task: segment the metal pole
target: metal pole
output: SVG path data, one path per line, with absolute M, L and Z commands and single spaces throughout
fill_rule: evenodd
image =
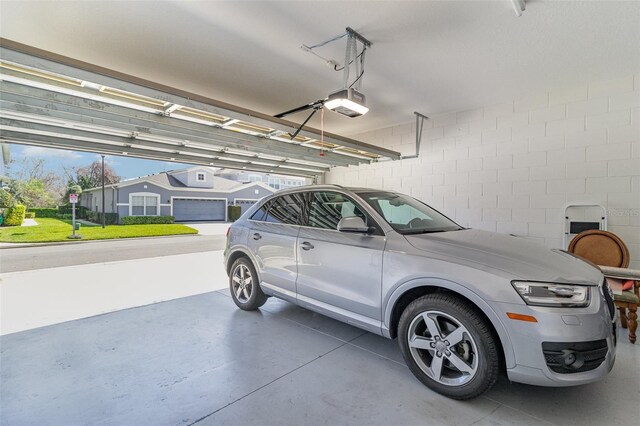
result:
M 105 184 L 104 167 L 105 155 L 102 155 L 102 207 L 102 228 L 105 228 Z
M 76 221 L 75 208 L 76 204 L 74 203 L 72 203 L 72 237 L 76 238 L 75 237 L 76 233 L 75 234 L 76 228 Z

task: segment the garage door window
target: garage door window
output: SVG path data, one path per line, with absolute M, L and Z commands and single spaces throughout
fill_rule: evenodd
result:
M 150 196 L 132 195 L 131 200 L 131 216 L 157 216 L 158 212 L 159 196 Z

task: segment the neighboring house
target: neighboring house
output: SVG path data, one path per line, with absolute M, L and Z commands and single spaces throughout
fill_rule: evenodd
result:
M 240 183 L 214 175 L 214 169 L 198 166 L 183 170 L 171 171 L 123 181 L 115 184 L 105 186 L 105 212 L 118 214 L 120 219 L 126 216 L 149 216 L 170 215 L 175 216 L 176 221 L 227 220 L 227 205 L 240 205 L 243 212 L 260 199 L 274 192 L 273 188 L 261 182 Z M 94 211 L 101 211 L 102 187 L 84 190 L 80 198 L 80 205 Z
M 249 183 L 252 182 L 261 182 L 266 184 L 277 190 L 300 186 L 310 184 L 305 178 L 292 176 L 273 174 L 269 174 L 257 172 L 226 169 L 220 169 L 215 172 L 215 175 L 227 179 L 239 182 Z

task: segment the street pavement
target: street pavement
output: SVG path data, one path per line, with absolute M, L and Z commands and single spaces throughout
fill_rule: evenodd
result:
M 159 237 L 136 239 L 127 239 L 61 243 L 62 244 L 31 247 L 0 247 L 0 273 L 4 273 L 49 268 L 147 258 L 219 250 L 224 249 L 226 235 L 194 235 L 188 236 Z

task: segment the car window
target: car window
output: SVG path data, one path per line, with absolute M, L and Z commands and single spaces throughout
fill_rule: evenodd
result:
M 385 219 L 392 223 L 397 224 L 408 225 L 411 220 L 415 219 L 422 220 L 433 221 L 433 217 L 408 204 L 392 204 L 392 201 L 387 199 L 379 199 L 378 203 Z
M 299 225 L 302 214 L 303 199 L 301 194 L 288 194 L 276 198 L 269 201 L 254 214 L 250 219 L 273 223 L 279 223 L 293 225 Z
M 354 202 L 341 193 L 325 191 L 309 193 L 310 200 L 309 207 L 308 225 L 312 227 L 336 230 L 339 221 L 344 217 L 358 216 L 367 221 L 366 215 L 362 211 Z
M 262 221 L 268 208 L 269 204 L 269 202 L 265 202 L 250 218 L 250 220 L 258 221 Z
M 396 231 L 406 234 L 450 231 L 462 229 L 457 224 L 435 210 L 423 203 L 413 198 L 404 195 L 387 192 L 369 192 L 358 194 L 382 216 Z

